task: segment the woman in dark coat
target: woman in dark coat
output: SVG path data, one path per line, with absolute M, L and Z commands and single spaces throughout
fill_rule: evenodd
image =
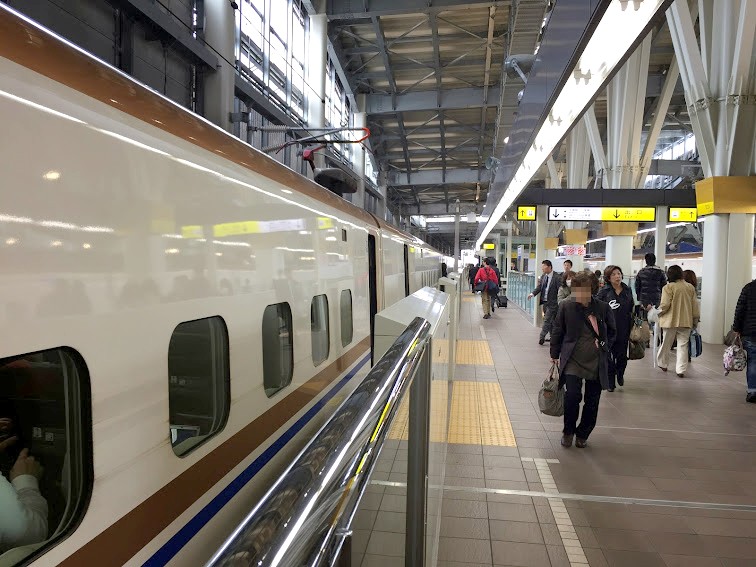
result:
M 574 301 L 565 301 L 560 305 L 552 327 L 550 349 L 552 362 L 559 364 L 560 386 L 566 383 L 564 426 L 561 444 L 565 447 L 571 447 L 575 435 L 577 448 L 586 448 L 588 438 L 596 424 L 601 390 L 609 388 L 608 361 L 616 333 L 614 317 L 608 304 L 593 297 L 598 287 L 598 282 L 594 275 L 589 273 L 578 273 L 572 280 L 571 288 Z M 577 423 L 583 392 L 583 381 L 585 381 L 585 397 L 580 424 Z
M 623 276 L 622 268 L 615 265 L 609 265 L 604 272 L 604 278 L 607 284 L 598 291 L 597 298 L 609 304 L 614 316 L 616 328 L 616 338 L 612 347 L 608 367 L 610 386 L 607 391 L 614 392 L 615 385 L 624 386 L 624 375 L 628 359 L 628 347 L 630 332 L 632 328 L 632 322 L 634 303 L 632 292 L 628 286 L 622 282 Z

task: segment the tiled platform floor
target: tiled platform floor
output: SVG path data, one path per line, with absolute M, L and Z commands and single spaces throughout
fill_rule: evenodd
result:
M 548 346 L 537 345 L 538 332 L 518 308 L 497 309 L 492 319 L 483 321 L 479 300 L 462 302 L 461 340 L 488 340 L 495 366 L 458 365 L 456 380 L 496 382 L 501 388 L 518 447 L 449 444 L 437 566 L 441 567 L 508 566 L 534 567 L 580 565 L 620 567 L 756 567 L 756 406 L 745 403 L 745 377 L 743 372 L 724 377 L 721 368 L 722 346 L 704 345 L 704 355 L 693 361 L 685 379 L 654 369 L 648 352 L 645 360 L 629 362 L 624 391 L 602 394 L 597 427 L 586 450 L 560 447 L 561 418 L 544 417 L 537 409 L 537 391 L 549 367 Z M 374 479 L 380 484 L 371 486 L 359 517 L 353 546 L 356 565 L 392 567 L 404 564 L 404 490 L 400 484 L 406 480 L 406 442 L 389 441 Z M 547 499 L 543 491 L 577 496 Z M 549 471 L 553 484 L 538 471 L 539 466 Z M 598 496 L 598 501 L 585 500 L 584 495 Z M 731 505 L 747 505 L 741 509 L 726 509 Z M 496 493 L 496 488 L 520 493 Z

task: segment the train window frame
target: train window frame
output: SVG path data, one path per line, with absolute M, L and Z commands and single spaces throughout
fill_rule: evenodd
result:
M 352 294 L 351 289 L 345 289 L 341 291 L 340 298 L 340 311 L 341 337 L 342 347 L 345 347 L 352 342 L 354 335 L 353 312 Z M 348 307 L 348 311 L 345 307 L 346 305 Z M 344 332 L 348 329 L 348 333 Z M 346 316 L 348 312 L 348 317 Z
M 318 367 L 330 357 L 330 324 L 329 303 L 327 294 L 320 294 L 313 297 L 311 301 L 311 331 L 312 361 L 314 366 Z M 324 314 L 325 318 L 324 321 L 316 318 L 317 314 Z M 318 302 L 324 302 L 324 309 L 322 305 L 318 305 Z M 324 335 L 325 340 L 322 340 Z
M 264 310 L 261 324 L 262 330 L 262 352 L 263 374 L 263 387 L 266 395 L 269 399 L 292 383 L 294 365 L 294 335 L 292 311 L 288 301 L 267 305 Z M 273 323 L 275 317 L 275 328 L 266 326 L 266 322 Z M 278 353 L 276 359 L 272 358 L 274 353 Z M 284 355 L 288 352 L 287 360 L 284 360 Z M 273 340 L 277 337 L 278 341 Z M 275 362 L 279 363 L 276 367 Z
M 230 411 L 230 344 L 227 326 L 222 316 L 213 316 L 185 321 L 176 325 L 170 337 L 167 358 L 169 425 L 169 440 L 174 455 L 180 458 L 185 457 L 214 437 L 224 429 L 227 423 Z M 175 342 L 180 337 L 180 333 L 197 337 L 208 342 L 207 358 L 203 358 L 201 362 L 209 364 L 211 383 L 209 388 L 212 399 L 212 416 L 208 416 L 211 422 L 210 427 L 206 433 L 202 433 L 201 425 L 175 423 L 171 416 L 179 402 L 181 393 L 179 389 L 181 378 L 203 379 L 207 376 L 173 374 L 171 366 L 172 352 Z M 201 336 L 201 330 L 188 327 L 207 322 L 208 326 L 207 335 Z M 196 408 L 191 408 L 191 413 L 183 412 L 191 418 L 204 417 L 196 413 Z M 188 350 L 196 357 L 200 351 L 192 344 Z M 179 438 L 182 431 L 195 434 L 181 439 Z M 172 356 L 180 356 L 174 352 Z
M 41 542 L 0 549 L 0 565 L 8 566 L 26 564 L 39 558 L 73 534 L 84 519 L 91 499 L 94 480 L 91 381 L 88 367 L 82 355 L 76 350 L 65 345 L 28 353 L 0 358 L 0 371 L 21 372 L 31 371 L 39 364 L 42 371 L 48 371 L 53 368 L 54 360 L 60 361 L 63 391 L 62 400 L 65 419 L 65 455 L 62 460 L 60 471 L 60 489 L 65 490 L 66 476 L 68 480 L 67 494 L 59 494 L 65 501 L 57 526 L 50 523 L 50 515 L 56 513 L 52 494 L 43 490 L 50 479 L 49 472 L 53 469 L 45 452 L 54 448 L 56 442 L 54 426 L 31 426 L 29 437 L 33 441 L 25 443 L 24 424 L 17 416 L 24 411 L 18 411 L 22 401 L 40 404 L 45 398 L 40 397 L 8 396 L 1 398 L 3 405 L 10 404 L 10 400 L 17 400 L 11 417 L 18 419 L 14 425 L 19 427 L 18 436 L 22 439 L 13 446 L 12 451 L 29 448 L 31 455 L 37 458 L 44 468 L 39 484 L 48 509 L 47 537 Z M 49 356 L 53 358 L 42 361 L 32 359 Z M 49 417 L 51 407 L 44 413 Z M 5 385 L 11 382 L 3 380 Z M 10 365 L 21 362 L 14 367 Z M 27 549 L 27 554 L 21 555 Z

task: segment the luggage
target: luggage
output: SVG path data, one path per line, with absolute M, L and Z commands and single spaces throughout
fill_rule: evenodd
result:
M 628 360 L 636 360 L 643 359 L 645 354 L 645 344 L 644 342 L 629 340 Z
M 723 366 L 725 371 L 725 375 L 728 375 L 730 371 L 741 371 L 745 369 L 747 364 L 747 359 L 746 354 L 742 346 L 741 339 L 737 337 L 733 345 L 729 346 L 725 351 L 723 357 Z
M 700 356 L 702 352 L 702 340 L 700 335 L 695 328 L 691 330 L 689 345 L 689 357 L 694 358 Z
M 559 372 L 556 364 L 552 364 L 548 377 L 543 383 L 538 396 L 539 410 L 546 415 L 557 417 L 564 415 L 564 403 L 565 389 L 559 387 Z
M 507 308 L 508 304 L 508 298 L 503 294 L 499 294 L 495 299 L 496 305 L 499 307 Z
M 493 280 L 489 280 L 485 283 L 487 284 L 486 289 L 490 296 L 494 298 L 498 296 L 500 289 L 498 285 Z

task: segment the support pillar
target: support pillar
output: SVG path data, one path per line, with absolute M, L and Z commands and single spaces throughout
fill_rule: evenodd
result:
M 752 60 L 756 34 L 756 4 L 750 0 L 729 0 L 725 9 L 718 9 L 709 2 L 689 3 L 684 0 L 674 0 L 667 12 L 667 19 L 685 91 L 686 101 L 706 178 L 751 177 L 756 169 L 756 95 Z M 714 206 L 715 214 L 706 217 L 703 233 L 703 273 L 701 307 L 701 336 L 706 343 L 722 344 L 725 333 L 731 325 L 736 301 L 741 288 L 752 279 L 751 270 L 753 250 L 753 216 L 748 209 Z M 731 198 L 740 191 L 736 186 L 727 197 Z M 694 28 L 697 20 L 699 32 Z
M 309 16 L 310 20 L 308 61 L 307 68 L 308 68 L 307 83 L 309 90 L 307 94 L 307 106 L 308 110 L 307 121 L 308 126 L 314 128 L 323 128 L 325 124 L 325 101 L 327 49 L 327 14 L 315 14 Z M 316 151 L 315 160 L 316 167 L 321 168 L 326 164 L 322 153 Z
M 589 175 L 590 146 L 586 127 L 583 121 L 577 121 L 567 137 L 567 175 L 568 177 L 567 188 L 587 188 Z
M 531 269 L 535 272 L 536 280 L 541 276 L 541 262 L 547 258 L 547 251 L 545 247 L 548 228 L 548 206 L 542 205 L 538 205 L 536 215 L 536 227 L 535 254 L 534 265 Z M 543 314 L 538 304 L 540 300 L 538 295 L 531 300 L 535 302 L 533 313 L 533 324 L 536 326 L 541 326 L 543 319 Z
M 619 266 L 626 275 L 631 273 L 632 264 L 633 236 L 608 236 L 606 242 L 606 266 L 613 265 Z
M 206 0 L 204 4 L 205 18 L 205 41 L 210 46 L 220 55 L 218 66 L 215 71 L 207 74 L 204 80 L 204 115 L 207 119 L 229 132 L 233 132 L 233 126 L 230 120 L 230 114 L 234 108 L 235 68 L 228 62 L 232 62 L 236 59 L 235 52 L 235 11 L 228 0 Z
M 657 259 L 656 265 L 665 270 L 666 256 L 667 230 L 666 226 L 668 217 L 668 206 L 656 206 L 656 218 L 655 225 L 656 229 L 655 244 L 655 255 Z

